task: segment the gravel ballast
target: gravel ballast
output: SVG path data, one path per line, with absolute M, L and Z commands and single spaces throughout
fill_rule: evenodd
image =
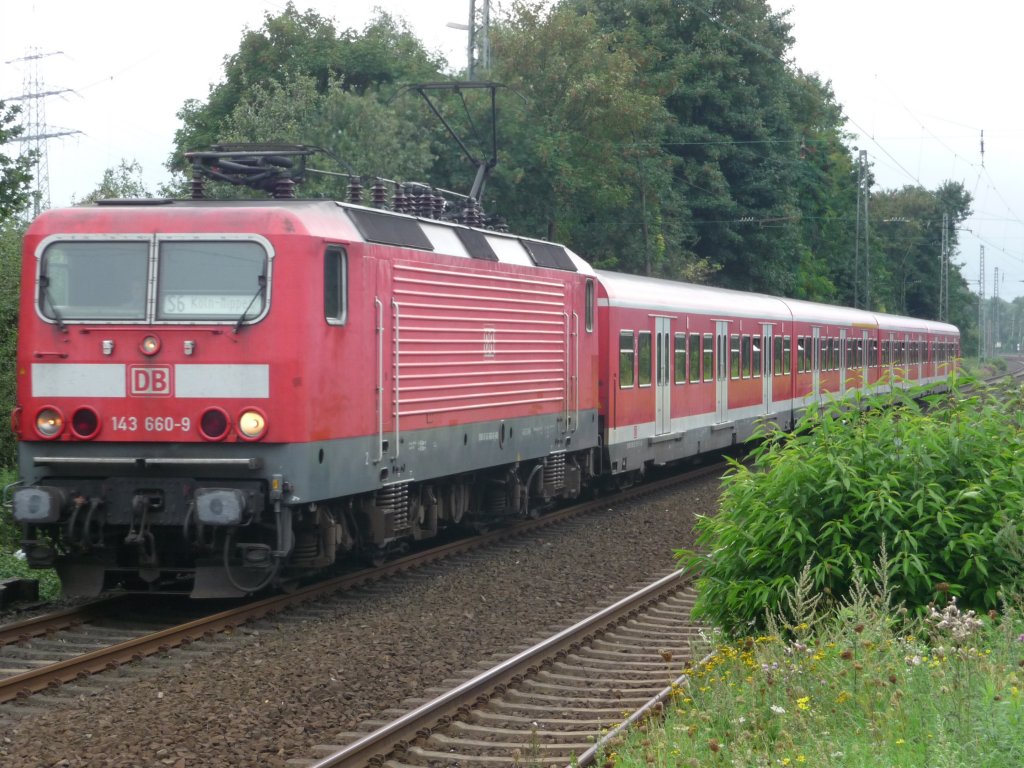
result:
M 713 476 L 621 506 L 609 497 L 608 509 L 541 534 L 449 561 L 342 598 L 239 629 L 232 634 L 88 680 L 88 689 L 68 689 L 28 700 L 24 718 L 8 724 L 0 737 L 0 765 L 12 768 L 75 768 L 165 766 L 176 768 L 255 766 L 282 768 L 290 758 L 311 758 L 313 745 L 338 743 L 336 735 L 388 709 L 454 677 L 468 677 L 467 668 L 494 653 L 512 654 L 542 635 L 571 624 L 674 565 L 672 549 L 691 545 L 694 514 L 712 514 L 717 504 L 719 480 Z

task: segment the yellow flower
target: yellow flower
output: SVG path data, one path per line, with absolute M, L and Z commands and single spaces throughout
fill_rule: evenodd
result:
M 796 757 L 797 762 L 802 763 L 806 761 L 805 755 L 801 754 Z
M 810 702 L 810 697 L 802 697 L 797 699 L 797 705 L 799 710 L 805 711 L 810 709 L 809 700 Z
M 901 738 L 900 738 L 895 741 L 896 746 L 897 745 L 901 745 L 905 743 L 905 740 Z

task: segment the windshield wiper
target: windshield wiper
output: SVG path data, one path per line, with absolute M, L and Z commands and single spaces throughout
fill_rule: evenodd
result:
M 237 321 L 234 328 L 234 333 L 238 333 L 244 322 L 249 311 L 258 297 L 264 295 L 266 287 L 266 275 L 262 274 L 258 278 L 259 286 L 256 292 Z
M 49 290 L 50 278 L 45 275 L 40 275 L 40 286 L 42 289 L 44 298 L 49 305 L 51 311 L 60 331 L 63 333 L 67 332 L 66 326 Z

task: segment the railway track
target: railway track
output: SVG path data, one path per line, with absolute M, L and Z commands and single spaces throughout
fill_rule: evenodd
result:
M 384 723 L 366 721 L 364 732 L 338 734 L 339 745 L 319 745 L 313 758 L 288 762 L 295 768 L 361 768 L 368 765 L 401 768 L 458 766 L 462 768 L 482 768 L 499 765 L 586 765 L 601 752 L 606 741 L 641 718 L 659 713 L 669 695 L 679 685 L 681 666 L 703 643 L 699 635 L 701 627 L 689 617 L 696 592 L 674 571 L 595 614 L 422 703 Z
M 360 570 L 285 594 L 275 595 L 212 612 L 200 613 L 203 603 L 185 602 L 192 612 L 181 622 L 153 611 L 169 603 L 150 601 L 145 612 L 141 612 L 130 596 L 121 596 L 0 626 L 0 705 L 73 683 L 78 684 L 97 673 L 114 670 L 153 655 L 164 654 L 235 629 L 247 623 L 436 562 L 540 530 L 586 514 L 589 510 L 607 505 L 608 497 L 602 497 L 531 520 L 526 520 L 506 528 L 403 557 L 376 568 Z M 717 463 L 616 494 L 616 504 L 633 499 L 724 469 Z

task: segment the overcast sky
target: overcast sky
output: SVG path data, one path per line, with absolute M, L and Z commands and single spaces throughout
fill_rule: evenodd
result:
M 993 295 L 994 267 L 1000 271 L 999 295 L 1007 300 L 1024 294 L 1024 113 L 1017 86 L 1024 5 L 1002 0 L 768 0 L 775 10 L 791 9 L 795 65 L 831 81 L 859 149 L 868 151 L 879 189 L 918 183 L 932 190 L 946 180 L 962 182 L 974 198 L 974 215 L 965 223 L 956 260 L 965 264 L 962 272 L 974 291 L 978 290 L 980 246 L 985 246 L 986 295 Z M 45 98 L 45 124 L 49 133 L 70 132 L 47 142 L 51 205 L 64 206 L 96 189 L 104 172 L 124 159 L 142 164 L 146 185 L 153 190 L 168 177 L 163 165 L 171 150 L 179 109 L 188 98 L 206 100 L 211 85 L 221 80 L 223 58 L 236 51 L 244 28 L 260 29 L 265 13 L 280 14 L 286 3 L 266 0 L 177 0 L 173 3 L 149 3 L 136 0 L 4 0 L 0 15 L 0 99 L 30 92 L 64 91 Z M 446 25 L 467 22 L 469 0 L 295 1 L 297 9 L 309 8 L 336 21 L 337 27 L 361 29 L 377 6 L 406 19 L 423 42 L 461 68 L 466 61 L 466 33 Z M 492 0 L 492 15 L 499 14 L 503 0 Z M 32 62 L 16 60 L 31 54 L 43 54 Z

